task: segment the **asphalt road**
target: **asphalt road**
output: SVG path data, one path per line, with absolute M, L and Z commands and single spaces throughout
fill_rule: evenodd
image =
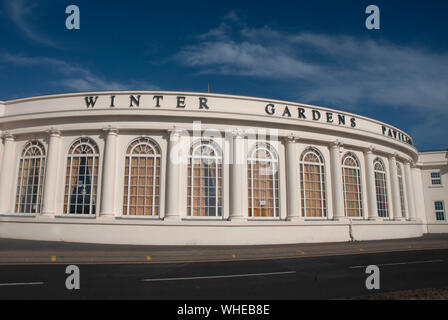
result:
M 66 290 L 65 282 L 67 277 L 65 264 L 42 264 L 0 265 L 0 299 L 155 299 L 202 300 L 229 299 L 247 300 L 260 299 L 264 300 L 295 299 L 348 299 L 367 295 L 373 292 L 366 289 L 365 282 L 368 276 L 365 272 L 368 265 L 377 265 L 380 269 L 380 280 L 381 290 L 374 293 L 410 289 L 448 287 L 448 249 L 438 249 L 434 250 L 414 250 L 378 253 L 364 253 L 333 256 L 288 258 L 280 259 L 203 262 L 156 263 L 94 264 L 80 264 L 80 290 Z

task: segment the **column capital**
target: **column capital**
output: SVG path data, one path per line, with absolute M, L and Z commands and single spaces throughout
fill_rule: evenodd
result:
M 241 139 L 245 137 L 245 136 L 244 132 L 240 129 L 236 129 L 231 132 L 233 138 Z
M 59 129 L 52 127 L 46 132 L 51 136 L 54 137 L 59 137 L 61 135 L 61 131 Z
M 170 129 L 167 130 L 170 135 L 170 138 L 175 138 L 171 140 L 177 141 L 182 135 L 182 134 L 186 129 L 179 128 L 174 126 Z
M 15 140 L 15 136 L 9 132 L 7 131 L 5 131 L 2 135 L 1 137 L 6 141 L 13 141 Z
M 373 145 L 369 145 L 371 146 L 365 148 L 364 151 L 366 153 L 370 153 L 370 154 L 376 151 L 376 149 Z
M 389 159 L 394 160 L 396 161 L 398 157 L 398 153 L 394 152 L 395 153 L 389 153 L 388 156 Z
M 339 148 L 344 146 L 344 144 L 340 141 L 337 139 L 331 142 L 330 143 L 330 147 L 333 148 Z
M 299 136 L 293 133 L 292 133 L 287 136 L 282 137 L 282 140 L 287 143 L 294 143 L 301 139 L 300 138 Z
M 118 135 L 119 131 L 118 129 L 114 127 L 109 126 L 107 127 L 102 129 L 103 131 L 104 132 L 109 135 Z

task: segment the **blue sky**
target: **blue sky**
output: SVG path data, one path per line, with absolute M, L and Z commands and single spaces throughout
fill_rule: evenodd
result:
M 136 1 L 0 0 L 0 100 L 36 95 L 68 92 L 102 90 L 150 90 L 155 89 L 205 92 L 209 82 L 212 92 L 288 100 L 319 105 L 352 112 L 392 124 L 412 135 L 419 149 L 448 148 L 448 0 L 410 1 L 393 0 L 293 1 Z M 81 30 L 67 30 L 65 8 L 72 4 L 79 6 L 81 13 Z M 365 9 L 370 3 L 380 7 L 381 30 L 367 30 Z

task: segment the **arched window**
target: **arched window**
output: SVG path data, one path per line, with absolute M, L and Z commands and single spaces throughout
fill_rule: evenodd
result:
M 67 157 L 66 180 L 65 185 L 64 208 L 64 213 L 69 214 L 78 214 L 93 215 L 96 211 L 96 206 L 97 188 L 98 172 L 99 152 L 96 144 L 91 138 L 79 138 L 70 147 Z
M 15 211 L 18 213 L 41 213 L 42 192 L 44 181 L 45 161 L 46 159 L 44 146 L 38 141 L 30 141 L 25 146 L 22 152 L 19 162 L 18 182 L 17 186 L 16 203 Z
M 397 169 L 398 181 L 399 185 L 400 199 L 402 215 L 403 218 L 406 218 L 406 209 L 405 198 L 403 177 L 401 165 L 398 162 L 397 165 Z
M 279 185 L 278 162 L 278 156 L 274 149 L 271 145 L 263 143 L 258 143 L 254 149 L 250 154 L 248 158 L 248 182 L 249 204 L 249 217 L 279 217 Z
M 193 217 L 222 217 L 222 154 L 218 145 L 214 142 L 210 140 L 201 140 L 191 146 L 189 155 L 188 176 L 188 201 L 187 206 L 188 212 L 188 216 Z
M 322 155 L 319 151 L 313 148 L 307 148 L 302 155 L 300 160 L 301 178 L 302 202 L 302 211 L 304 217 L 326 217 L 327 213 L 325 177 L 325 167 Z
M 359 162 L 356 156 L 351 153 L 347 153 L 344 157 L 342 162 L 343 180 L 344 193 L 345 213 L 347 217 L 362 217 L 363 213 L 362 208 L 362 201 L 361 180 L 360 167 Z
M 385 167 L 382 161 L 378 157 L 374 162 L 374 169 L 375 179 L 376 191 L 377 201 L 378 217 L 389 217 L 388 199 L 387 194 L 386 174 Z
M 142 137 L 132 141 L 127 150 L 125 162 L 124 190 L 123 215 L 152 216 L 159 216 L 160 182 L 161 154 L 159 146 L 150 138 Z

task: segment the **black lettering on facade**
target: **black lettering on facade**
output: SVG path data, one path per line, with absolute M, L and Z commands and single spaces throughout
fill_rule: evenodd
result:
M 333 113 L 327 112 L 326 114 L 327 118 L 327 122 L 329 123 L 333 123 Z
M 186 106 L 185 101 L 186 97 L 182 96 L 178 96 L 177 99 L 177 104 L 176 108 L 185 108 Z
M 265 111 L 268 115 L 274 115 L 275 111 L 275 107 L 274 104 L 268 104 L 267 106 L 266 104 Z
M 111 97 L 111 101 L 110 106 L 111 108 L 116 106 L 114 104 L 115 96 L 111 96 L 110 99 Z
M 163 96 L 155 96 L 154 95 L 153 100 L 156 100 L 156 106 L 154 107 L 161 107 L 160 105 L 160 101 L 163 100 Z
M 320 112 L 316 110 L 313 110 L 312 112 L 313 116 L 313 120 L 316 121 L 320 120 L 321 116 Z
M 206 109 L 208 110 L 209 108 L 207 104 L 208 100 L 207 98 L 201 97 L 200 99 L 199 97 L 200 104 L 199 109 Z
M 413 145 L 413 142 L 411 138 L 399 131 L 394 129 L 389 128 L 385 126 L 383 126 L 381 127 L 382 133 L 383 135 L 401 141 L 410 145 Z
M 286 106 L 282 116 L 284 117 L 286 116 L 291 117 L 291 114 L 289 109 L 288 106 Z
M 89 108 L 94 108 L 94 107 L 97 101 L 98 97 L 97 95 L 94 99 L 94 97 L 90 96 L 91 97 L 85 97 L 86 107 Z
M 344 126 L 346 123 L 346 119 L 344 115 L 338 115 L 338 117 L 339 125 L 343 124 Z
M 306 119 L 305 110 L 304 108 L 298 108 L 299 116 L 298 114 L 299 119 Z
M 130 95 L 130 106 L 128 107 L 133 107 L 135 103 L 135 106 L 139 107 L 140 105 L 140 100 L 141 96 L 139 95 L 136 97 L 132 95 Z
M 351 127 L 354 128 L 356 127 L 356 118 L 352 118 L 350 119 L 351 125 Z

